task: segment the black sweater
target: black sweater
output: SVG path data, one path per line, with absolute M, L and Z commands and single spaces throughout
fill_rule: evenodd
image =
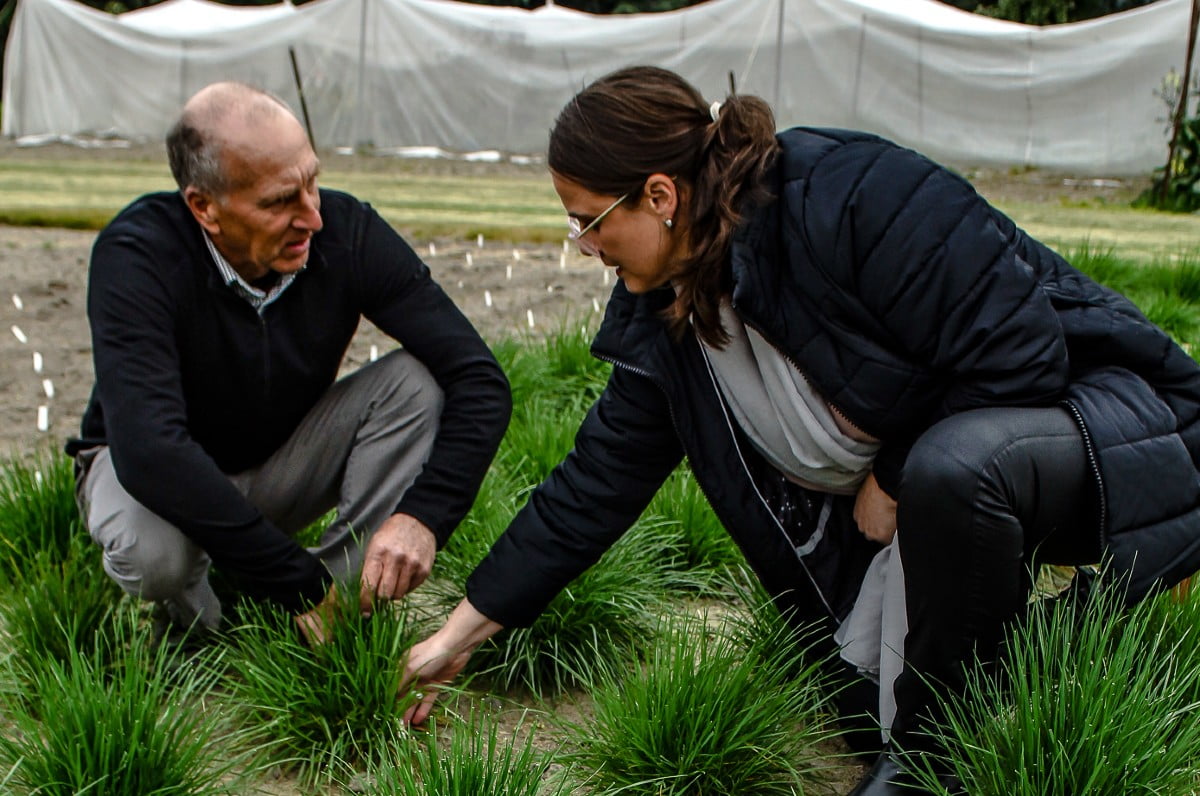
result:
M 67 444 L 69 454 L 94 444 L 109 444 L 118 481 L 135 499 L 182 530 L 250 594 L 297 610 L 323 597 L 330 577 L 318 561 L 249 504 L 226 476 L 261 463 L 280 447 L 336 376 L 345 351 L 362 317 L 366 317 L 427 366 L 446 395 L 438 435 L 423 471 L 395 506 L 429 526 L 442 546 L 470 506 L 506 426 L 512 404 L 505 377 L 478 333 L 439 287 L 411 248 L 367 205 L 344 193 L 322 190 L 323 229 L 313 239 L 308 266 L 261 315 L 220 278 L 198 226 L 178 193 L 147 194 L 122 211 L 98 237 L 91 258 L 87 310 L 92 330 L 96 383 L 83 419 L 81 439 Z

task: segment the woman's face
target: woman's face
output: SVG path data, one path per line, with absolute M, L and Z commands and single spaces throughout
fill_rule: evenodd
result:
M 625 201 L 613 205 L 619 197 L 594 193 L 570 179 L 551 171 L 555 189 L 568 215 L 578 221 L 580 228 L 585 228 L 608 210 L 601 220 L 585 232 L 578 241 L 582 253 L 598 257 L 606 267 L 612 267 L 630 292 L 642 293 L 664 285 L 669 281 L 678 258 L 679 232 L 666 226 L 665 221 L 674 217 L 678 199 L 673 182 L 663 175 L 653 175 Z

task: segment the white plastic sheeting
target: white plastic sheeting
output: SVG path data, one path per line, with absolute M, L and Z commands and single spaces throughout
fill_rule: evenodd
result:
M 773 104 L 781 127 L 800 123 L 870 129 L 948 162 L 1037 166 L 1080 173 L 1143 174 L 1166 160 L 1165 107 L 1153 93 L 1168 70 L 1183 68 L 1190 0 L 1169 0 L 1089 22 L 1038 29 L 969 14 L 932 0 L 719 0 L 663 14 L 592 16 L 551 5 L 534 11 L 436 0 L 321 0 L 300 6 L 232 8 L 197 0 L 176 0 L 116 17 L 68 0 L 19 0 L 8 47 L 3 90 L 3 135 L 20 137 L 110 136 L 137 140 L 162 137 L 188 95 L 214 79 L 237 79 L 263 86 L 300 108 L 287 49 L 295 48 L 318 146 L 435 147 L 454 152 L 540 153 L 557 110 L 586 82 L 624 64 L 653 63 L 679 71 L 713 99 L 725 95 L 733 71 L 738 91 L 759 94 Z

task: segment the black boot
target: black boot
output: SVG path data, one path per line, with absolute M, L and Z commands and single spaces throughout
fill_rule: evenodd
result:
M 902 757 L 889 744 L 880 754 L 873 765 L 848 796 L 928 796 L 942 791 L 931 791 L 920 785 L 915 777 L 907 771 Z M 954 796 L 966 796 L 966 792 L 956 778 L 947 774 L 939 777 L 939 781 L 946 791 Z

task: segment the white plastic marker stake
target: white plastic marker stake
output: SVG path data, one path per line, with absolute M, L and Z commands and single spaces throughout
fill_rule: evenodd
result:
M 377 345 L 371 345 L 369 351 L 369 360 L 373 362 L 378 359 L 378 349 Z
M 552 285 L 547 285 L 547 292 L 551 295 L 554 291 L 554 286 Z
M 23 310 L 23 302 L 19 295 L 13 293 L 12 300 L 17 310 Z
M 35 373 L 41 373 L 43 368 L 43 358 L 41 354 L 35 351 L 33 354 L 33 366 Z
M 520 261 L 521 257 L 520 251 L 517 249 L 512 249 L 512 256 L 514 261 Z
M 486 307 L 491 307 L 493 303 L 492 296 L 488 290 L 485 290 L 484 298 Z
M 528 324 L 531 329 L 534 328 L 535 324 L 532 309 L 527 309 L 527 318 Z
M 54 388 L 51 379 L 47 378 L 42 380 L 42 386 L 47 398 L 52 399 L 54 396 Z
M 600 312 L 600 305 L 597 298 L 593 297 L 592 301 L 593 310 L 596 314 Z
M 473 258 L 471 253 L 467 252 L 465 256 L 465 261 L 466 267 L 473 267 Z
M 564 238 L 562 246 L 562 253 L 565 257 L 569 252 L 569 240 L 565 239 Z
M 603 272 L 603 284 L 608 287 L 609 284 L 609 273 L 606 268 Z
M 437 252 L 436 245 L 432 242 L 428 244 L 428 251 L 430 257 L 436 256 Z
M 27 343 L 28 339 L 23 331 L 18 326 L 14 325 L 11 328 L 12 332 L 18 341 L 23 344 Z
M 512 266 L 509 264 L 506 268 L 506 279 L 511 280 L 512 276 Z
M 484 244 L 484 237 L 482 233 L 479 233 L 477 236 L 476 242 L 478 248 L 483 248 Z
M 461 290 L 464 286 L 464 281 L 462 280 L 458 280 L 457 283 L 457 287 Z
M 561 271 L 566 269 L 566 252 L 560 254 L 560 261 L 559 265 Z
M 45 405 L 40 405 L 37 410 L 37 430 L 44 432 L 48 430 L 49 426 L 49 418 L 48 407 Z

